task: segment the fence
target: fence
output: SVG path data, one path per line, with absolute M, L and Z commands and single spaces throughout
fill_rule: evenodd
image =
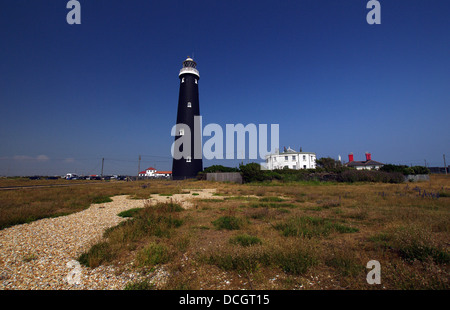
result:
M 242 184 L 243 182 L 242 175 L 238 172 L 225 172 L 221 173 L 206 173 L 206 180 L 210 181 L 225 182 L 230 182 Z
M 424 181 L 429 181 L 430 179 L 429 175 L 427 174 L 420 174 L 416 175 L 406 175 L 405 177 L 405 181 L 413 182 Z

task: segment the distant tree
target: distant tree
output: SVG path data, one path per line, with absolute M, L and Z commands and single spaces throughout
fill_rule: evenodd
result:
M 206 173 L 223 172 L 239 172 L 239 169 L 237 168 L 227 167 L 220 165 L 215 165 L 205 168 L 203 172 Z
M 431 173 L 429 169 L 423 166 L 417 166 L 409 167 L 405 165 L 403 165 L 387 164 L 380 168 L 380 171 L 391 172 L 397 172 L 401 173 L 405 175 L 428 174 Z
M 261 169 L 261 168 L 260 164 L 256 163 L 250 163 L 245 165 L 241 164 L 239 167 L 241 173 L 243 178 L 243 182 L 247 182 L 264 181 L 265 177 L 264 173 Z
M 316 160 L 316 165 L 321 168 L 322 168 L 326 171 L 333 171 L 342 167 L 342 166 L 341 162 L 329 157 L 323 157 Z

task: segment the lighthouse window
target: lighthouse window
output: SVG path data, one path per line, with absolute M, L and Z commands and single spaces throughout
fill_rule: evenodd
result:
M 182 136 L 184 135 L 184 129 L 180 129 L 179 131 L 179 135 Z
M 195 80 L 195 84 L 198 84 L 198 80 L 196 78 Z
M 187 105 L 187 107 L 191 108 L 192 107 L 192 103 L 190 102 L 188 102 Z
M 186 158 L 186 162 L 189 162 L 190 164 L 191 160 L 191 157 L 189 156 L 187 157 Z
M 183 76 L 181 83 L 184 83 L 184 78 Z

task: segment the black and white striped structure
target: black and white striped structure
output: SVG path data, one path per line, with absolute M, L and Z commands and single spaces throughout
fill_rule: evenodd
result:
M 173 162 L 172 175 L 174 180 L 181 180 L 191 178 L 195 178 L 199 172 L 203 170 L 202 157 L 201 127 L 200 120 L 199 97 L 198 84 L 200 77 L 199 72 L 196 68 L 196 62 L 189 57 L 183 62 L 183 66 L 179 73 L 180 85 L 177 118 L 177 122 L 173 155 Z M 184 139 L 177 142 L 177 139 Z

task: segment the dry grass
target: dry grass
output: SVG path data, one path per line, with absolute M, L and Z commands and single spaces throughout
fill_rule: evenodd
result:
M 28 216 L 33 213 L 30 203 L 52 215 L 87 207 L 96 195 L 106 197 L 119 194 L 128 194 L 131 198 L 146 199 L 152 194 L 166 195 L 183 193 L 185 189 L 216 188 L 217 193 L 214 199 L 204 199 L 191 194 L 186 194 L 191 200 L 191 207 L 181 211 L 170 204 L 149 205 L 140 211 L 133 211 L 129 220 L 105 233 L 105 240 L 90 251 L 91 265 L 106 264 L 122 265 L 132 262 L 136 269 L 150 276 L 162 265 L 171 275 L 162 289 L 414 289 L 449 289 L 450 197 L 435 194 L 450 192 L 450 177 L 432 175 L 430 182 L 397 184 L 365 183 L 354 184 L 282 183 L 247 184 L 243 185 L 197 181 L 176 182 L 162 181 L 99 184 L 95 187 L 24 190 L 13 192 L 0 192 L 2 219 L 4 223 L 4 209 Z M 369 285 L 366 281 L 366 263 L 371 260 L 379 260 L 382 269 L 381 285 Z M 128 286 L 132 288 L 155 288 L 150 283 L 139 283 Z

